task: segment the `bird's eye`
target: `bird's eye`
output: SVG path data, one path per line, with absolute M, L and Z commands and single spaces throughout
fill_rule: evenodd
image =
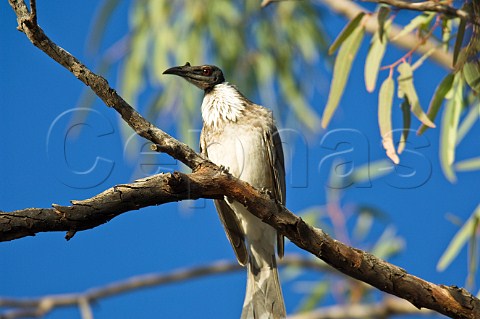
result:
M 204 67 L 202 70 L 202 74 L 206 76 L 210 76 L 212 73 L 212 69 L 207 67 Z

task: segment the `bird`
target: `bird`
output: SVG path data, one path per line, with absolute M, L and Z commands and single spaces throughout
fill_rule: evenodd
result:
M 224 74 L 219 67 L 212 65 L 191 66 L 188 61 L 185 65 L 169 68 L 162 73 L 181 77 L 204 91 L 204 95 L 201 110 L 203 125 L 200 137 L 200 151 L 212 162 L 227 169 L 232 175 L 263 191 L 267 191 L 275 200 L 284 205 L 286 196 L 284 156 L 281 139 L 270 110 L 252 102 L 247 98 L 233 85 L 225 81 Z M 244 205 L 226 197 L 221 200 L 214 200 L 215 207 L 239 264 L 247 268 L 247 284 L 241 319 L 281 319 L 286 317 L 286 311 L 278 275 L 275 247 L 280 259 L 284 253 L 284 238 L 272 227 L 250 213 Z

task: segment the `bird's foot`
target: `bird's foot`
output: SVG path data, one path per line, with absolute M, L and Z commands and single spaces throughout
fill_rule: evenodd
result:
M 219 169 L 221 173 L 228 173 L 229 175 L 230 171 L 229 173 L 229 168 L 225 166 L 221 165 L 219 165 Z
M 275 198 L 274 197 L 273 192 L 269 189 L 265 187 L 263 187 L 259 189 L 259 192 L 264 195 L 266 195 L 271 199 Z

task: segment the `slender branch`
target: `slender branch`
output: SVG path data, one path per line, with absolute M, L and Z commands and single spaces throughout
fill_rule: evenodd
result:
M 429 39 L 422 44 L 418 49 L 419 54 L 424 54 L 433 49 L 437 49 L 431 54 L 430 58 L 445 68 L 452 69 L 452 64 L 453 58 L 452 54 L 441 49 L 441 43 L 432 39 Z M 368 11 L 364 8 L 349 0 L 316 0 L 325 5 L 335 12 L 344 16 L 350 20 L 359 14 L 357 13 Z M 414 35 L 410 33 L 392 41 L 395 36 L 400 33 L 403 27 L 393 24 L 392 23 L 389 33 L 389 38 L 392 43 L 398 46 L 409 50 L 415 47 L 420 40 Z M 373 34 L 377 31 L 379 27 L 377 19 L 366 19 L 365 26 L 366 31 Z
M 36 24 L 37 24 L 37 13 L 36 0 L 30 0 L 30 4 L 31 18 L 33 23 Z
M 0 315 L 1 319 L 14 319 L 30 317 L 42 317 L 60 308 L 80 306 L 78 307 L 85 312 L 84 318 L 93 318 L 90 305 L 104 299 L 139 290 L 180 282 L 188 281 L 206 276 L 229 273 L 244 270 L 237 262 L 227 261 L 219 261 L 207 265 L 178 270 L 167 273 L 161 273 L 136 276 L 100 287 L 89 289 L 83 292 L 43 296 L 36 298 L 0 298 L 0 308 L 11 308 Z M 403 314 L 414 314 L 429 315 L 436 314 L 432 311 L 417 309 L 405 300 L 394 298 L 386 298 L 382 302 L 371 304 L 362 304 L 325 307 L 314 311 L 291 316 L 288 319 L 352 319 L 376 316 L 383 316 Z M 288 255 L 278 262 L 280 266 L 295 266 L 323 272 L 333 270 L 324 263 L 297 255 Z
M 445 14 L 451 16 L 458 17 L 462 19 L 473 23 L 475 20 L 469 13 L 463 10 L 459 9 L 440 3 L 436 1 L 412 2 L 400 0 L 361 0 L 367 2 L 381 3 L 386 4 L 397 7 L 397 8 L 425 12 L 436 12 Z
M 386 318 L 397 315 L 417 315 L 432 316 L 437 314 L 435 312 L 427 310 L 421 310 L 416 308 L 404 300 L 395 298 L 386 298 L 382 301 L 377 303 L 367 304 L 335 305 L 336 306 L 323 307 L 313 311 L 299 314 L 287 317 L 290 319 L 353 319 L 376 318 Z
M 74 57 L 51 41 L 33 21 L 23 0 L 8 0 L 17 15 L 19 30 L 23 31 L 32 43 L 74 74 L 79 79 L 87 85 L 109 106 L 113 107 L 138 134 L 154 142 L 160 150 L 183 162 L 194 170 L 193 174 L 174 173 L 166 181 L 166 185 L 156 186 L 152 191 L 166 186 L 171 191 L 171 200 L 177 200 L 183 196 L 212 198 L 225 195 L 241 203 L 253 214 L 276 229 L 281 234 L 287 237 L 300 248 L 310 252 L 333 267 L 347 275 L 367 283 L 381 290 L 408 300 L 417 307 L 425 307 L 454 318 L 480 318 L 480 301 L 465 290 L 457 287 L 450 287 L 434 284 L 409 274 L 405 270 L 384 261 L 366 252 L 348 246 L 333 239 L 320 229 L 313 228 L 279 204 L 246 183 L 233 177 L 198 154 L 184 144 L 179 142 L 144 119 L 110 87 L 105 79 L 93 73 Z M 142 200 L 138 196 L 140 191 L 133 189 L 129 194 L 135 200 L 129 201 L 123 192 L 115 192 L 114 188 L 89 200 L 97 203 L 108 195 L 117 196 L 117 202 L 103 202 L 101 206 L 107 220 L 119 212 L 108 209 L 109 213 L 105 213 L 109 206 L 125 211 L 137 209 L 136 203 Z M 67 207 L 55 206 L 53 212 L 60 216 L 59 221 L 66 219 L 75 222 L 80 229 L 84 228 L 81 211 L 81 201 Z M 94 206 L 85 205 L 84 209 L 90 218 L 86 219 L 87 228 L 91 227 L 91 216 L 95 215 Z M 42 220 L 31 218 L 32 223 L 43 224 Z M 7 214 L 3 213 L 2 217 L 8 218 Z M 123 185 L 126 189 L 132 185 Z M 149 199 L 154 205 L 155 199 Z M 118 205 L 125 201 L 127 205 Z
M 201 165 L 213 165 L 201 155 L 197 153 L 185 144 L 178 141 L 168 134 L 161 130 L 145 119 L 122 98 L 117 94 L 116 90 L 110 87 L 106 79 L 94 73 L 83 64 L 79 60 L 49 39 L 35 21 L 35 17 L 30 14 L 23 0 L 8 0 L 17 15 L 18 29 L 24 33 L 32 43 L 68 70 L 76 77 L 86 85 L 90 87 L 94 92 L 106 105 L 115 109 L 122 117 L 125 121 L 136 133 L 158 145 L 160 151 L 178 159 L 193 170 L 197 168 Z

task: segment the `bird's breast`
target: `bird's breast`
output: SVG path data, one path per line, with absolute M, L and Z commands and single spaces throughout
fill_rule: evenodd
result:
M 226 167 L 232 175 L 245 181 L 258 188 L 271 188 L 272 184 L 271 170 L 268 166 L 268 160 L 264 137 L 264 132 L 262 128 L 236 123 L 230 123 L 225 125 L 222 129 L 206 134 L 205 142 L 209 159 L 216 164 Z

